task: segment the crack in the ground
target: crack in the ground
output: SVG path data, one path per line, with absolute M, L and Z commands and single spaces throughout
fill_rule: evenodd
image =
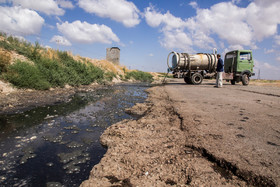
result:
M 199 153 L 205 158 L 212 163 L 214 163 L 218 168 L 214 169 L 215 171 L 220 173 L 223 177 L 227 177 L 231 175 L 232 174 L 239 178 L 239 179 L 243 180 L 248 183 L 247 184 L 255 186 L 263 186 L 274 187 L 276 186 L 275 182 L 271 179 L 265 176 L 258 175 L 254 173 L 251 171 L 243 170 L 237 167 L 236 165 L 229 162 L 222 158 L 218 158 L 214 155 L 212 154 L 204 148 L 198 147 L 196 147 L 192 145 L 187 145 L 186 147 L 198 152 Z
M 280 95 L 273 94 L 269 93 L 265 93 L 254 91 L 247 90 L 239 89 L 242 91 L 253 93 L 258 94 L 270 96 L 276 97 L 280 97 Z
M 248 185 L 258 186 L 262 186 L 275 187 L 276 185 L 273 179 L 269 178 L 265 176 L 258 175 L 252 172 L 253 171 L 244 170 L 239 168 L 234 164 L 222 158 L 219 158 L 209 152 L 209 151 L 202 147 L 196 147 L 193 145 L 186 145 L 186 148 L 188 148 L 199 153 L 199 154 L 210 162 L 214 164 L 213 168 L 215 172 L 219 173 L 221 176 L 227 179 L 232 179 L 233 175 L 240 179 L 241 180 L 245 181 Z M 180 130 L 185 131 L 186 131 L 185 127 L 184 126 L 184 119 L 179 112 L 178 113 L 174 106 L 173 105 L 172 109 L 172 113 L 177 116 L 180 120 Z M 171 100 L 168 96 L 168 100 L 171 101 Z

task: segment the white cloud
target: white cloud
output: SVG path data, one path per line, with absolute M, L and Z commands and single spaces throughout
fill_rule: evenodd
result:
M 199 31 L 195 32 L 192 36 L 193 42 L 195 46 L 197 46 L 202 49 L 212 49 L 217 47 L 217 45 L 214 39 L 212 38 L 208 35 L 203 32 Z
M 267 62 L 263 62 L 259 61 L 256 59 L 254 59 L 254 65 L 255 63 L 254 71 L 256 74 L 255 79 L 258 75 L 258 72 L 260 72 L 260 78 L 262 79 L 279 80 L 280 80 L 280 76 L 279 71 L 280 71 L 280 67 L 278 66 L 273 65 Z
M 120 41 L 118 37 L 112 32 L 111 28 L 107 27 L 106 25 L 90 24 L 86 22 L 82 22 L 78 20 L 71 23 L 65 22 L 61 24 L 57 23 L 57 27 L 59 31 L 63 34 L 71 41 L 77 42 L 80 43 L 105 43 L 109 44 L 113 42 L 118 42 Z
M 72 45 L 65 37 L 57 35 L 55 35 L 55 37 L 54 35 L 50 41 L 51 42 L 53 42 L 57 44 L 57 45 L 70 46 Z
M 277 35 L 273 38 L 275 39 L 275 43 L 280 46 L 280 35 Z
M 144 14 L 147 24 L 152 27 L 161 27 L 160 31 L 163 33 L 163 37 L 160 38 L 160 42 L 163 47 L 174 50 L 174 49 L 185 50 L 191 50 L 192 52 L 191 46 L 193 42 L 192 41 L 186 32 L 184 32 L 184 28 L 186 27 L 186 22 L 184 21 L 180 18 L 174 16 L 168 11 L 167 13 L 163 14 L 159 12 L 156 11 L 154 7 L 151 4 L 150 7 L 146 8 Z
M 57 0 L 57 3 L 61 6 L 59 7 L 72 9 L 74 8 L 74 6 L 71 1 L 63 0 Z
M 15 35 L 13 35 L 13 37 L 18 39 L 19 41 L 24 42 L 28 42 L 23 36 Z
M 264 63 L 263 66 L 267 69 L 271 70 L 275 70 L 279 71 L 280 69 L 279 67 L 275 66 L 272 65 L 268 63 Z
M 279 63 L 280 61 L 280 57 L 279 55 L 276 59 Z M 280 70 L 280 69 L 279 68 L 279 70 Z
M 181 48 L 184 44 L 186 48 L 192 48 L 196 46 L 203 49 L 210 49 L 217 46 L 217 43 L 225 42 L 230 48 L 234 47 L 243 48 L 258 49 L 256 43 L 261 41 L 266 38 L 271 37 L 277 34 L 277 27 L 280 22 L 280 12 L 277 7 L 280 7 L 280 0 L 274 0 L 269 1 L 261 0 L 256 0 L 252 2 L 246 7 L 244 8 L 237 5 L 241 0 L 233 0 L 230 2 L 222 2 L 214 5 L 207 9 L 201 9 L 195 1 L 190 2 L 189 5 L 196 9 L 196 15 L 185 20 L 183 20 L 179 17 L 174 17 L 168 10 L 165 14 L 158 11 L 151 5 L 145 9 L 145 13 L 144 14 L 147 24 L 152 27 L 159 28 L 163 35 L 162 45 L 171 49 L 175 46 L 169 44 L 178 43 L 177 47 Z M 185 40 L 185 43 L 179 40 L 174 42 L 177 37 L 178 33 L 184 33 L 190 40 Z M 280 45 L 280 37 L 276 35 L 275 40 L 276 44 Z
M 188 4 L 193 8 L 196 9 L 198 8 L 198 6 L 197 2 L 193 1 Z
M 232 0 L 232 3 L 237 4 L 238 4 L 242 1 L 240 0 Z
M 273 49 L 268 49 L 264 48 L 264 53 L 267 54 L 274 53 L 276 51 Z
M 59 8 L 57 2 L 53 0 L 12 0 L 14 6 L 15 5 L 20 5 L 21 7 L 30 9 L 38 11 L 44 13 L 48 15 L 62 15 L 66 12 L 63 9 Z
M 164 36 L 160 41 L 161 45 L 167 49 L 177 49 L 190 52 L 193 52 L 192 47 L 191 49 L 192 41 L 188 35 L 184 32 L 180 30 L 174 30 L 172 31 L 164 31 Z
M 146 8 L 145 11 L 145 18 L 148 25 L 152 27 L 157 27 L 161 25 L 163 26 L 164 30 L 169 30 L 183 28 L 186 26 L 186 22 L 184 21 L 180 18 L 174 16 L 168 11 L 164 14 L 161 13 L 156 11 L 154 7 L 151 4 L 150 7 Z
M 0 5 L 0 15 L 1 19 L 0 24 L 0 30 L 7 33 L 22 36 L 30 35 L 35 34 L 39 34 L 40 31 L 44 23 L 44 19 L 36 12 L 35 11 L 19 7 L 1 7 Z
M 213 6 L 209 9 L 197 9 L 197 15 L 194 19 L 194 24 L 193 22 L 192 26 L 188 28 L 194 31 L 193 32 L 201 31 L 209 35 L 213 33 L 218 35 L 220 39 L 225 40 L 231 45 L 244 45 L 249 46 L 254 44 L 252 41 L 253 38 L 252 31 L 249 25 L 245 22 L 244 18 L 246 17 L 246 12 L 244 8 L 240 8 L 230 2 L 223 3 L 219 3 Z
M 0 3 L 6 3 L 6 0 L 0 0 Z
M 254 36 L 259 41 L 263 40 L 264 38 L 269 37 L 277 33 L 277 25 L 280 24 L 280 18 L 279 20 L 280 14 L 279 8 L 280 6 L 280 1 L 273 1 L 275 0 L 265 1 L 257 0 L 254 2 L 250 3 L 248 7 L 246 9 L 246 19 L 249 25 L 252 27 Z
M 109 18 L 115 21 L 120 22 L 127 27 L 132 27 L 138 25 L 140 22 L 139 16 L 140 12 L 134 3 L 124 0 L 79 0 L 78 5 L 82 8 L 87 12 L 89 13 L 93 13 L 101 17 L 108 18 Z

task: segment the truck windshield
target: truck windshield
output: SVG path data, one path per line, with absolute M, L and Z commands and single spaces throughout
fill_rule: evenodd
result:
M 251 60 L 251 53 L 249 52 L 240 52 L 240 60 Z

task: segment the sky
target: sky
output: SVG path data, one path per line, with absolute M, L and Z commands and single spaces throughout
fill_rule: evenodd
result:
M 0 31 L 15 36 L 33 43 L 37 41 L 43 46 L 65 51 L 70 51 L 75 55 L 97 59 L 106 59 L 106 48 L 113 47 L 119 47 L 121 51 L 120 56 L 120 63 L 128 68 L 151 72 L 167 72 L 167 55 L 173 51 L 193 54 L 201 52 L 206 53 L 211 53 L 215 47 L 223 58 L 226 52 L 239 49 L 252 49 L 255 66 L 256 79 L 260 71 L 260 79 L 280 80 L 280 1 L 276 0 L 173 0 L 0 0 Z

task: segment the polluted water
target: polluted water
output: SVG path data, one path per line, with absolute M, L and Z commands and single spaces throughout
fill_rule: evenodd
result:
M 106 152 L 106 148 L 100 144 L 99 139 L 104 130 L 111 125 L 125 119 L 134 119 L 123 111 L 137 103 L 143 103 L 147 97 L 145 90 L 150 86 L 145 84 L 120 84 L 122 85 L 107 86 L 94 90 L 75 94 L 69 102 L 51 106 L 39 107 L 26 112 L 17 114 L 0 116 L 0 186 L 78 186 L 89 177 L 90 171 L 94 165 L 98 164 L 102 157 Z

